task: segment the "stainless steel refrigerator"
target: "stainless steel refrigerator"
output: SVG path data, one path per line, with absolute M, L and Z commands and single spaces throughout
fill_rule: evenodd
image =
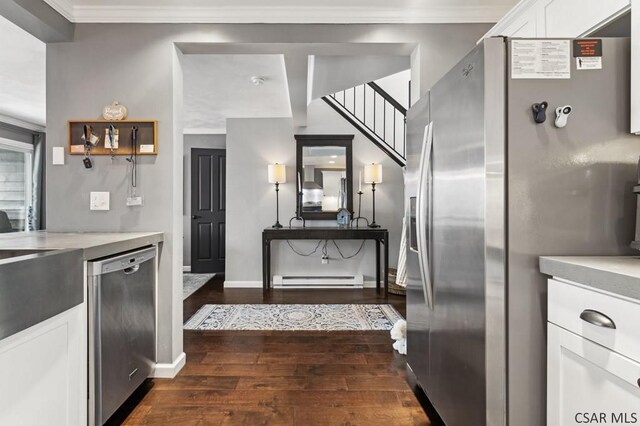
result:
M 522 40 L 495 38 L 480 43 L 409 110 L 407 125 L 406 211 L 408 227 L 408 364 L 442 420 L 449 426 L 488 425 L 544 425 L 546 405 L 546 277 L 538 272 L 538 255 L 613 255 L 630 253 L 629 245 L 634 235 L 635 204 L 632 188 L 636 180 L 636 165 L 640 151 L 640 138 L 630 135 L 630 43 L 628 39 L 602 39 L 592 58 L 581 63 L 570 40 L 567 66 L 566 43 L 531 44 L 541 49 L 527 52 Z M 572 106 L 565 127 L 556 127 L 556 107 Z M 535 122 L 532 105 L 547 102 L 546 122 Z

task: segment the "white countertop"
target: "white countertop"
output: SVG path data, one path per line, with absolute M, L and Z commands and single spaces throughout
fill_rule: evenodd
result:
M 540 258 L 540 272 L 554 277 L 572 281 L 616 294 L 640 300 L 640 256 L 545 256 Z
M 34 231 L 32 232 L 24 232 L 0 234 L 0 250 L 23 249 L 82 249 L 84 259 L 89 260 L 158 243 L 163 241 L 163 232 L 136 232 L 114 233 L 62 233 L 43 231 Z

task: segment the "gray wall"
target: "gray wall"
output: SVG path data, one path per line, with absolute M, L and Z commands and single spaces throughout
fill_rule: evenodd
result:
M 358 174 L 366 163 L 381 162 L 383 169 L 383 182 L 376 187 L 376 221 L 390 230 L 390 266 L 395 267 L 397 263 L 403 212 L 403 182 L 402 169 L 392 160 L 321 100 L 316 100 L 309 105 L 308 127 L 294 129 L 291 119 L 228 119 L 227 124 L 227 246 L 226 281 L 257 282 L 261 280 L 261 255 L 260 238 L 261 230 L 275 223 L 275 197 L 273 184 L 267 183 L 267 164 L 277 162 L 287 164 L 287 184 L 281 185 L 280 198 L 281 223 L 285 223 L 295 213 L 295 183 L 296 149 L 294 133 L 309 134 L 354 134 L 353 157 L 354 192 L 357 192 Z M 375 244 L 369 240 L 360 254 L 352 259 L 342 260 L 332 244 L 328 245 L 330 258 L 329 265 L 321 265 L 321 251 L 310 257 L 302 257 L 295 254 L 285 242 L 274 242 L 272 252 L 272 274 L 306 274 L 321 273 L 338 274 L 343 273 L 364 275 L 366 280 L 375 280 Z M 371 196 L 370 185 L 363 185 L 363 215 L 371 219 Z M 360 245 L 359 241 L 338 241 L 342 254 L 347 256 L 356 252 Z M 318 242 L 297 241 L 292 243 L 297 250 L 304 253 L 311 252 Z M 335 225 L 335 221 L 316 221 L 309 225 Z M 354 208 L 357 208 L 357 198 L 354 198 Z
M 165 239 L 161 254 L 158 299 L 159 314 L 158 337 L 158 358 L 161 363 L 172 362 L 182 351 L 182 303 L 183 211 L 182 73 L 180 62 L 181 54 L 175 47 L 179 42 L 222 43 L 289 43 L 344 43 L 391 42 L 414 43 L 419 46 L 412 57 L 422 93 L 474 45 L 489 28 L 489 24 L 436 25 L 326 25 L 110 24 L 80 24 L 75 27 L 73 42 L 47 44 L 47 138 L 49 146 L 67 146 L 67 119 L 98 119 L 103 106 L 117 100 L 129 108 L 130 118 L 153 118 L 159 121 L 158 133 L 159 155 L 141 157 L 139 171 L 139 189 L 145 198 L 143 207 L 128 208 L 124 205 L 128 185 L 127 164 L 121 156 L 112 163 L 108 156 L 95 158 L 93 169 L 85 170 L 79 156 L 68 157 L 64 166 L 51 166 L 47 160 L 47 228 L 52 231 L 164 231 Z M 109 191 L 111 195 L 111 210 L 107 212 L 89 212 L 89 191 Z M 260 238 L 258 233 L 249 238 Z
M 183 201 L 183 227 L 184 231 L 183 242 L 183 266 L 191 266 L 191 171 L 191 148 L 198 148 L 224 149 L 226 145 L 226 135 L 222 134 L 213 134 L 211 135 L 184 135 L 184 159 L 183 166 L 184 170 Z

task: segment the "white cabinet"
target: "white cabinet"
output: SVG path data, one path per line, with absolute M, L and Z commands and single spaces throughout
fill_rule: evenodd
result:
M 588 423 L 607 424 L 640 423 L 640 364 L 562 328 L 550 323 L 548 329 L 548 411 L 547 422 L 548 426 L 564 426 Z M 599 422 L 589 421 L 595 415 Z
M 631 0 L 522 0 L 484 36 L 486 37 L 495 36 L 554 38 L 552 37 L 567 38 L 580 37 L 588 34 L 605 25 L 629 10 L 631 6 Z
M 0 341 L 0 425 L 17 425 L 26 426 L 56 425 L 72 426 L 87 425 L 87 396 L 86 377 L 87 373 L 86 342 L 86 304 L 82 304 L 45 321 Z
M 640 302 L 576 284 L 557 280 L 549 280 L 548 364 L 547 369 L 547 425 L 552 426 L 562 426 L 586 424 L 628 424 L 640 423 L 640 353 L 638 349 L 640 342 Z

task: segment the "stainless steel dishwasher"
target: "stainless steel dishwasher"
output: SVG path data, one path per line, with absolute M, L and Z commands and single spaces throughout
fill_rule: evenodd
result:
M 88 263 L 89 341 L 89 425 L 103 425 L 123 403 L 142 383 L 151 373 L 155 365 L 156 339 L 155 290 L 156 276 L 156 247 L 143 249 L 93 261 Z

